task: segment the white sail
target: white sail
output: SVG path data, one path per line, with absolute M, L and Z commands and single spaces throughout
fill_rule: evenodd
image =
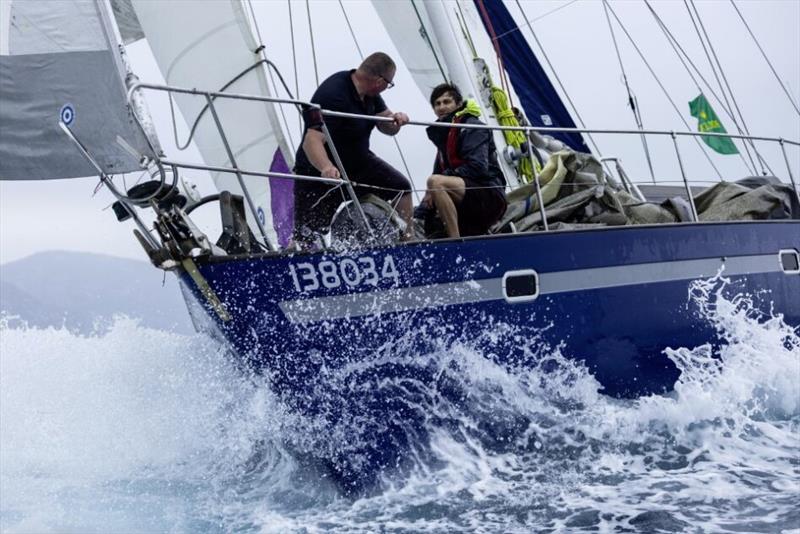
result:
M 427 11 L 422 2 L 400 1 L 374 1 L 373 5 L 382 22 L 418 87 L 426 96 L 436 86 L 451 78 L 447 65 L 443 60 L 443 55 L 437 36 L 431 34 L 433 28 Z
M 72 2 L 1 0 L 0 9 L 0 180 L 34 180 L 83 177 L 97 174 L 96 170 L 84 157 L 59 127 L 59 120 L 68 126 L 105 173 L 114 174 L 140 170 L 140 156 L 154 156 L 144 135 L 135 123 L 127 105 L 126 70 L 120 50 L 118 33 L 106 0 L 77 0 Z M 129 148 L 139 153 L 131 155 Z
M 168 85 L 211 91 L 222 91 L 270 96 L 270 92 L 258 45 L 253 35 L 243 3 L 238 0 L 200 2 L 132 0 L 135 13 Z M 289 150 L 279 123 L 274 105 L 219 98 L 213 102 L 238 168 L 260 172 L 291 168 L 293 155 Z M 195 127 L 193 140 L 207 165 L 228 167 L 232 165 L 221 136 L 204 98 L 190 95 L 176 95 L 175 99 L 189 127 Z M 271 187 L 280 182 L 259 177 L 245 176 L 244 180 L 268 238 L 273 243 L 277 243 L 279 230 L 285 243 L 287 227 L 292 221 L 286 221 L 287 202 L 291 202 L 291 184 L 280 184 L 282 198 L 273 198 Z M 219 190 L 228 190 L 235 194 L 242 194 L 236 175 L 228 173 L 217 173 L 212 176 Z M 248 224 L 258 238 L 260 233 L 252 213 L 247 209 Z M 275 157 L 280 160 L 275 168 Z

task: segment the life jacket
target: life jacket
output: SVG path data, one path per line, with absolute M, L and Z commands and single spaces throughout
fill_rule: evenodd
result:
M 464 164 L 465 160 L 460 157 L 457 147 L 458 137 L 460 129 L 456 127 L 451 127 L 448 132 L 446 143 L 446 153 L 448 166 L 445 165 L 445 161 L 441 152 L 438 152 L 439 163 L 441 170 L 448 168 L 454 169 Z M 451 122 L 460 123 L 466 115 L 455 115 Z

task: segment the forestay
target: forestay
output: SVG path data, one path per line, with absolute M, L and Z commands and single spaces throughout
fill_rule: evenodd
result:
M 207 2 L 133 0 L 132 4 L 136 15 L 166 81 L 170 85 L 205 90 L 271 96 L 259 48 L 259 44 L 253 35 L 244 3 L 238 0 Z M 259 172 L 272 171 L 287 172 L 293 162 L 273 105 L 267 103 L 219 98 L 213 101 L 235 161 L 231 162 L 213 116 L 207 108 L 207 101 L 202 97 L 181 94 L 174 97 L 190 129 L 194 128 L 194 141 L 207 165 L 230 167 L 234 164 L 241 169 Z M 292 181 L 245 176 L 244 181 L 269 239 L 273 243 L 287 244 L 292 229 Z M 213 173 L 212 177 L 218 189 L 243 194 L 236 177 L 230 173 Z M 255 235 L 260 238 L 258 226 L 248 209 L 248 222 Z M 130 28 L 131 19 L 125 25 Z
M 0 4 L 0 123 L 3 129 L 0 138 L 0 180 L 34 180 L 72 178 L 97 175 L 97 171 L 81 154 L 59 126 L 61 120 L 84 145 L 105 173 L 114 174 L 140 170 L 140 156 L 153 156 L 146 138 L 134 121 L 127 105 L 125 80 L 127 72 L 119 46 L 119 38 L 107 3 L 102 0 L 79 0 L 71 2 L 40 2 L 3 0 Z

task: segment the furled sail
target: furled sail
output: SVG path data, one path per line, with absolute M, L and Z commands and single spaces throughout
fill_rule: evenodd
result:
M 36 180 L 84 177 L 98 174 L 59 127 L 59 120 L 67 125 L 105 172 L 111 174 L 140 170 L 140 156 L 154 156 L 145 136 L 135 123 L 127 105 L 126 70 L 119 46 L 119 37 L 106 0 L 42 1 L 1 0 L 0 5 L 0 180 Z
M 135 15 L 168 85 L 206 90 L 271 96 L 265 73 L 265 65 L 261 64 L 260 45 L 254 38 L 243 2 L 239 0 L 195 2 L 168 0 L 155 2 L 151 0 L 132 0 Z M 273 104 L 218 98 L 213 102 L 235 160 L 231 162 L 213 116 L 207 108 L 207 101 L 202 97 L 178 94 L 174 97 L 188 125 L 194 129 L 194 142 L 207 165 L 230 167 L 234 164 L 240 169 L 261 172 L 269 171 L 288 172 L 293 162 Z M 292 182 L 284 179 L 245 176 L 244 180 L 252 198 L 259 218 L 271 242 L 286 245 L 292 228 Z M 212 175 L 218 189 L 243 194 L 235 175 L 230 173 L 216 173 Z M 251 212 L 247 210 L 248 223 L 258 238 L 260 232 Z
M 482 19 L 487 32 L 498 45 L 503 65 L 509 76 L 528 119 L 533 126 L 576 128 L 575 124 L 557 92 L 509 12 L 501 1 L 474 0 L 476 6 L 483 15 Z M 581 133 L 560 132 L 551 134 L 576 150 L 582 152 L 590 152 Z M 496 40 L 494 36 L 503 36 Z

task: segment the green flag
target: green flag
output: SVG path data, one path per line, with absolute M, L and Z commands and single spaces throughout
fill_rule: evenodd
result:
M 727 133 L 710 104 L 702 93 L 689 103 L 691 115 L 698 119 L 698 132 Z M 731 138 L 712 136 L 703 136 L 702 138 L 706 144 L 720 154 L 738 154 L 738 151 Z

